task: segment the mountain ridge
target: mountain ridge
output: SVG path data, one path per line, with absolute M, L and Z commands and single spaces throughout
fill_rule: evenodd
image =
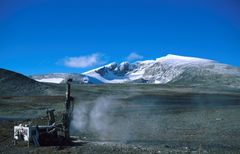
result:
M 151 60 L 139 61 L 132 63 L 126 62 L 118 63 L 114 62 L 80 74 L 74 73 L 68 73 L 61 76 L 63 82 L 69 77 L 73 78 L 78 79 L 78 83 L 92 83 L 96 84 L 101 83 L 137 83 L 160 84 L 179 84 L 183 83 L 187 85 L 204 85 L 213 84 L 213 86 L 218 84 L 222 84 L 226 86 L 240 87 L 240 68 L 238 67 L 220 63 L 216 61 L 212 60 L 194 57 L 178 56 L 179 55 L 167 54 L 169 55 Z M 38 81 L 41 81 L 41 77 L 40 79 L 39 76 L 32 76 L 32 78 Z M 56 77 L 56 74 L 51 74 L 51 78 L 47 78 L 50 79 Z M 46 82 L 48 80 L 45 75 Z

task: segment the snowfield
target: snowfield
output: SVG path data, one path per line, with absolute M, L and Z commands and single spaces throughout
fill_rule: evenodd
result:
M 40 82 L 53 83 L 57 83 L 58 84 L 64 81 L 64 78 L 44 78 L 42 79 L 36 79 L 36 81 Z

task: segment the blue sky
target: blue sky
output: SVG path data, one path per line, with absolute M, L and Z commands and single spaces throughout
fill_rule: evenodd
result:
M 22 73 L 28 75 L 55 72 L 76 72 L 80 73 L 85 71 L 114 61 L 119 62 L 128 60 L 133 61 L 137 60 L 154 59 L 171 53 L 179 55 L 206 58 L 233 65 L 240 66 L 240 0 L 128 0 L 97 0 L 79 1 L 67 0 L 0 0 L 0 67 Z

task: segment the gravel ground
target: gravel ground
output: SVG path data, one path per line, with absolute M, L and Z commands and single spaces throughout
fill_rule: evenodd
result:
M 27 147 L 25 143 L 20 143 L 16 146 L 12 145 L 13 126 L 20 123 L 26 123 L 30 121 L 36 124 L 47 123 L 44 117 L 47 106 L 55 107 L 57 111 L 61 112 L 62 108 L 63 98 L 58 96 L 18 97 L 1 97 L 0 100 L 0 153 L 85 153 L 89 154 L 96 153 L 178 153 L 240 153 L 240 97 L 239 93 L 215 94 L 197 93 L 190 90 L 183 90 L 180 92 L 172 89 L 146 88 L 125 88 L 120 85 L 120 87 L 107 87 L 103 86 L 93 87 L 77 87 L 74 92 L 75 100 L 75 104 L 74 117 L 72 123 L 72 135 L 81 137 L 81 142 L 74 146 L 65 146 L 35 147 L 33 146 Z M 33 116 L 34 111 L 38 111 L 36 116 Z M 61 113 L 57 113 L 59 118 Z M 29 120 L 23 120 L 23 119 L 30 118 Z

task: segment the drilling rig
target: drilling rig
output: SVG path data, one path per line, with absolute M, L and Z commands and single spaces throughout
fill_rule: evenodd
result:
M 18 140 L 19 142 L 20 140 L 28 142 L 28 147 L 32 142 L 35 146 L 39 146 L 60 145 L 64 145 L 69 144 L 71 143 L 70 130 L 70 124 L 72 119 L 72 115 L 74 107 L 74 99 L 71 95 L 71 85 L 72 79 L 68 79 L 66 83 L 66 91 L 65 106 L 65 110 L 63 114 L 62 115 L 62 120 L 59 124 L 55 122 L 55 117 L 54 113 L 55 109 L 53 109 L 47 110 L 48 124 L 46 125 L 34 125 L 30 124 L 24 125 L 21 124 L 17 126 L 14 126 L 14 135 L 13 137 L 14 145 L 16 145 Z
M 62 121 L 63 127 L 64 137 L 67 139 L 69 139 L 70 135 L 69 134 L 70 127 L 70 123 L 72 119 L 72 115 L 74 107 L 73 101 L 74 99 L 71 95 L 71 87 L 70 82 L 72 82 L 72 79 L 68 79 L 66 85 L 66 96 L 65 109 L 65 113 L 63 114 Z

